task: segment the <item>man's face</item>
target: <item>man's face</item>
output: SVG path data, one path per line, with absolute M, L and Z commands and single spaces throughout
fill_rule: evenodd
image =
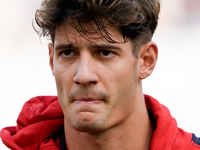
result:
M 55 77 L 60 105 L 65 117 L 65 121 L 78 131 L 89 132 L 98 132 L 106 130 L 126 121 L 129 116 L 133 114 L 135 109 L 137 106 L 137 93 L 139 82 L 139 70 L 138 59 L 133 56 L 132 51 L 132 45 L 130 41 L 124 42 L 122 35 L 116 27 L 107 28 L 107 31 L 112 35 L 112 39 L 121 43 L 111 43 L 102 38 L 99 34 L 95 33 L 84 38 L 71 26 L 68 24 L 64 24 L 56 30 L 54 45 L 55 46 L 49 45 L 50 53 L 50 64 Z

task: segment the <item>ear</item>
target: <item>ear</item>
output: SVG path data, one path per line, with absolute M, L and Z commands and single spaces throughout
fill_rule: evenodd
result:
M 140 79 L 144 79 L 150 75 L 153 71 L 155 67 L 157 61 L 158 55 L 158 50 L 157 45 L 153 42 L 151 41 L 147 43 L 141 47 L 139 52 L 138 55 L 138 59 L 140 59 L 139 64 L 140 62 L 140 66 L 139 70 L 140 68 L 139 77 Z
M 54 66 L 53 62 L 54 52 L 53 44 L 51 43 L 48 44 L 49 54 L 49 64 L 51 68 L 52 72 L 53 76 L 54 74 Z

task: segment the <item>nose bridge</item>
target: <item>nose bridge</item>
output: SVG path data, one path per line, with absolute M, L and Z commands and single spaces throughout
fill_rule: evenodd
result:
M 90 56 L 89 56 L 86 54 L 82 56 L 81 55 L 80 62 L 78 69 L 78 72 L 76 72 L 82 76 L 86 75 L 87 77 L 87 73 L 89 75 L 92 71 L 93 66 L 91 65 L 93 64 L 91 59 Z
M 98 78 L 96 74 L 94 64 L 94 60 L 90 54 L 86 52 L 84 53 L 80 56 L 80 57 L 78 65 L 76 74 L 74 78 L 74 82 L 77 84 L 83 84 L 96 83 L 98 80 Z

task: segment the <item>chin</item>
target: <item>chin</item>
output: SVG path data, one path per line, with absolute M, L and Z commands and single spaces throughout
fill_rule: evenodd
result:
M 86 120 L 72 120 L 74 121 L 70 122 L 71 126 L 76 130 L 80 132 L 87 132 L 92 133 L 103 132 L 101 131 L 105 130 L 105 122 L 97 120 L 90 121 Z

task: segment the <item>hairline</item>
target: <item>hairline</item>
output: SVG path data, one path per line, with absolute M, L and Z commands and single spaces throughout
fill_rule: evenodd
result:
M 132 48 L 132 54 L 137 58 L 138 58 L 138 54 L 140 49 L 142 45 L 143 45 L 150 41 L 148 41 L 144 43 L 139 42 L 139 38 L 143 38 L 144 33 L 140 35 L 134 39 L 132 39 L 127 37 L 123 37 L 124 40 L 124 44 L 125 43 L 129 41 L 131 42 Z M 82 37 L 91 42 L 87 37 L 87 35 L 90 33 L 85 32 L 84 35 L 80 33 L 80 32 L 77 28 L 73 26 L 74 24 L 73 22 L 75 21 L 76 23 L 76 21 L 72 19 L 68 19 L 57 25 L 52 35 L 50 35 L 51 39 L 51 40 L 54 46 L 55 41 L 56 31 L 57 31 L 59 27 L 63 26 L 64 24 L 68 24 L 72 26 Z M 108 23 L 110 28 L 113 28 L 113 26 L 117 27 L 117 28 L 122 35 L 123 36 L 123 34 L 119 26 L 113 25 L 110 23 Z M 99 35 L 103 38 L 107 41 L 107 42 L 112 43 L 105 38 L 105 37 L 100 34 Z M 114 42 L 113 43 L 122 43 L 120 42 L 116 41 Z M 90 24 L 90 22 L 86 23 L 82 23 L 85 24 Z M 65 32 L 66 36 L 67 38 L 67 32 Z M 107 27 L 106 27 L 104 28 L 109 28 Z M 136 41 L 138 42 L 135 42 Z

